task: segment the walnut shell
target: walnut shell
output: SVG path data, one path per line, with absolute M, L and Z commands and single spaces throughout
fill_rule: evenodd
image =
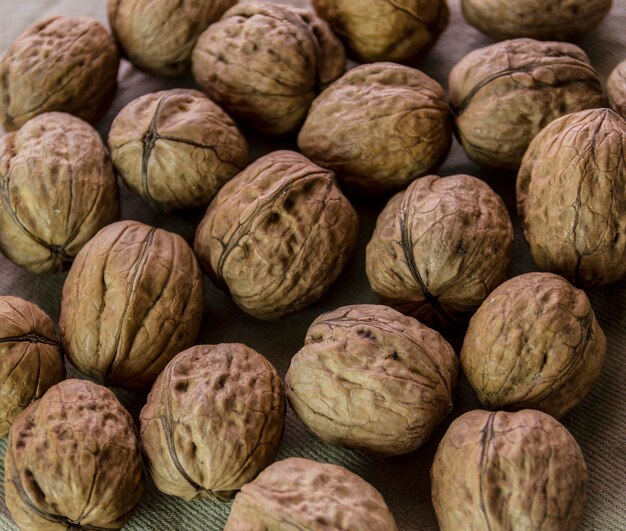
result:
M 236 497 L 224 531 L 277 531 L 285 529 L 305 529 L 313 531 L 346 531 L 350 530 L 397 531 L 396 523 L 380 493 L 371 485 L 355 474 L 340 466 L 320 463 L 302 458 L 289 458 L 273 464 L 263 471 L 257 479 L 243 487 Z
M 587 470 L 582 452 L 575 440 L 563 425 L 547 414 L 532 409 L 513 413 L 475 410 L 462 415 L 453 422 L 439 445 L 431 471 L 432 500 L 441 531 L 466 530 L 519 531 L 531 529 L 545 531 L 575 531 L 582 517 L 586 498 Z
M 424 322 L 445 327 L 463 319 L 479 307 L 490 291 L 503 281 L 512 258 L 513 229 L 506 207 L 498 195 L 482 180 L 466 175 L 458 175 L 442 178 L 432 175 L 415 180 L 408 188 L 392 197 L 379 216 L 372 238 L 366 247 L 366 272 L 372 289 L 389 305 Z
M 119 214 L 117 181 L 108 153 L 98 133 L 89 124 L 69 114 L 52 112 L 39 115 L 28 122 L 17 132 L 7 134 L 0 138 L 0 249 L 10 260 L 35 273 L 55 272 L 66 268 L 86 242 L 99 230 L 116 219 Z
M 201 324 L 203 308 L 203 290 L 201 274 L 192 250 L 179 235 L 134 221 L 121 221 L 103 228 L 79 253 L 66 279 L 63 289 L 60 320 L 60 332 L 67 356 L 78 370 L 104 384 L 129 389 L 142 389 L 151 385 L 163 368 L 177 353 L 193 344 Z
M 447 156 L 452 140 L 452 115 L 442 88 L 437 82 L 418 70 L 391 63 L 378 63 L 354 68 L 327 89 L 314 101 L 298 137 L 298 146 L 305 155 L 318 164 L 337 172 L 339 179 L 347 188 L 365 195 L 371 195 L 403 187 L 417 177 L 424 175 L 437 168 Z
M 341 44 L 324 21 L 307 11 L 289 6 L 254 1 L 236 5 L 225 13 L 221 20 L 211 26 L 200 36 L 192 55 L 192 69 L 195 79 L 205 92 L 231 115 L 245 120 L 263 133 L 276 136 L 287 133 L 300 126 L 313 99 L 326 85 L 339 77 L 345 71 L 345 54 Z
M 112 123 L 108 141 L 113 162 L 125 183 L 155 207 L 166 211 L 206 206 L 224 183 L 244 168 L 248 161 L 248 144 L 231 118 L 201 92 L 185 89 L 174 89 L 143 95 L 125 106 Z
M 285 412 L 285 399 L 279 375 L 269 361 L 252 349 L 242 344 L 197 345 L 175 356 L 155 382 L 140 416 L 141 424 L 141 439 L 148 470 L 157 488 L 163 492 L 188 500 L 206 498 L 221 500 L 231 498 L 241 486 L 250 481 L 273 460 L 282 436 Z
M 290 151 L 277 151 L 259 159 L 224 186 L 210 205 L 196 232 L 194 248 L 202 267 L 218 286 L 228 290 L 235 303 L 246 312 L 261 319 L 273 319 L 296 311 L 319 299 L 341 272 L 355 245 L 357 233 L 357 214 L 336 184 L 333 173 L 317 166 L 301 155 Z
M 328 443 L 350 447 L 385 455 L 396 455 L 410 452 L 421 446 L 429 437 L 434 429 L 452 409 L 452 393 L 457 381 L 458 363 L 452 347 L 436 332 L 386 306 L 374 305 L 351 305 L 326 313 L 317 318 L 308 329 L 304 346 L 293 358 L 285 379 L 287 397 L 293 409 L 306 426 Z
M 20 298 L 11 296 L 0 296 L 0 437 L 5 436 L 17 415 L 32 402 L 40 398 L 52 386 L 65 378 L 65 369 L 62 350 L 49 316 L 34 304 Z
M 531 408 L 544 411 L 558 418 L 566 414 L 585 397 L 599 377 L 605 358 L 606 340 L 584 291 L 577 289 L 560 276 L 549 273 L 528 273 L 509 280 L 494 290 L 474 315 L 467 330 L 460 358 L 464 373 L 484 406 L 489 409 L 516 409 Z
M 517 178 L 517 197 L 518 209 L 533 259 L 539 268 L 560 274 L 575 284 L 583 286 L 603 285 L 622 279 L 626 273 L 626 166 L 623 159 L 626 148 L 626 121 L 610 109 L 595 109 L 565 116 L 550 124 L 538 134 L 531 144 L 525 156 Z
M 53 17 L 37 23 L 27 29 L 11 46 L 0 63 L 0 120 L 6 131 L 17 129 L 36 115 L 51 111 L 61 111 L 73 114 L 89 122 L 94 122 L 104 115 L 115 94 L 119 59 L 117 48 L 110 34 L 96 20 L 86 17 Z
M 10 431 L 5 458 L 5 500 L 13 519 L 22 529 L 48 531 L 72 529 L 119 529 L 128 521 L 143 492 L 143 480 L 140 448 L 132 418 L 109 389 L 88 381 L 69 379 L 51 387 L 40 400 L 32 404 L 17 418 Z
M 471 52 L 452 68 L 449 78 L 449 98 L 456 116 L 457 134 L 468 156 L 478 164 L 489 167 L 513 170 L 517 169 L 529 144 L 542 128 L 555 119 L 569 113 L 604 105 L 603 88 L 586 54 L 576 45 L 559 42 L 541 42 L 530 39 L 515 39 L 498 43 Z
M 613 69 L 610 74 L 607 81 L 607 94 L 610 107 L 624 118 L 626 118 L 626 60 L 624 60 Z

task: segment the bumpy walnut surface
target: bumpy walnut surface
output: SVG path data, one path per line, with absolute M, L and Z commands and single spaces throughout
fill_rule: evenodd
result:
M 60 331 L 67 356 L 81 372 L 107 385 L 133 389 L 140 389 L 150 386 L 172 357 L 193 343 L 198 333 L 203 311 L 203 291 L 201 274 L 192 250 L 179 235 L 134 221 L 122 221 L 105 227 L 80 252 L 70 270 L 63 288 L 60 321 Z
M 342 467 L 330 464 L 324 464 L 301 458 L 289 458 L 273 464 L 260 474 L 256 480 L 244 486 L 236 497 L 224 531 L 276 531 L 290 529 L 305 529 L 315 531 L 397 531 L 396 523 L 384 500 L 377 490 L 358 476 Z
M 607 94 L 609 103 L 612 109 L 614 110 L 623 117 L 626 118 L 626 60 L 624 60 L 613 69 L 607 81 Z
M 530 39 L 513 39 L 472 51 L 451 69 L 449 80 L 449 98 L 456 116 L 457 134 L 468 156 L 478 164 L 490 167 L 517 170 L 529 144 L 542 128 L 555 119 L 569 113 L 604 105 L 603 89 L 596 73 L 585 53 L 576 45 L 559 42 L 541 42 Z
M 0 119 L 5 130 L 15 130 L 36 115 L 51 111 L 61 111 L 73 114 L 90 122 L 95 122 L 104 114 L 111 102 L 115 93 L 119 59 L 117 48 L 110 34 L 96 20 L 86 17 L 54 17 L 37 23 L 26 30 L 13 44 L 0 63 Z
M 129 519 L 143 492 L 143 480 L 140 448 L 132 418 L 109 389 L 88 381 L 78 380 L 66 380 L 49 389 L 42 399 L 29 406 L 16 420 L 11 429 L 5 457 L 5 499 L 11 515 L 20 528 L 31 531 L 62 531 L 68 529 L 103 530 L 121 528 Z
M 439 445 L 431 471 L 432 498 L 441 531 L 456 531 L 460 529 L 471 531 L 519 531 L 531 529 L 545 531 L 575 531 L 582 517 L 586 498 L 587 471 L 582 452 L 575 440 L 563 425 L 547 414 L 533 410 L 525 410 L 515 413 L 474 410 L 463 415 L 453 422 Z
M 40 115 L 32 119 L 17 132 L 7 134 L 0 138 L 0 249 L 12 261 L 33 272 L 40 273 L 59 271 L 68 265 L 82 247 L 97 231 L 117 218 L 119 212 L 117 182 L 108 153 L 98 133 L 89 124 L 69 114 L 53 112 Z
M 221 500 L 231 498 L 241 486 L 250 481 L 273 460 L 282 436 L 285 411 L 285 399 L 279 375 L 269 361 L 252 349 L 241 344 L 197 345 L 177 355 L 168 365 L 156 381 L 141 414 L 141 441 L 149 472 L 159 490 L 188 500 L 206 498 Z

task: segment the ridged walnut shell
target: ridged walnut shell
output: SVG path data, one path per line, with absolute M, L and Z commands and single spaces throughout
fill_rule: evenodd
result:
M 397 531 L 396 523 L 383 498 L 377 490 L 357 475 L 342 467 L 301 458 L 289 458 L 273 464 L 260 474 L 256 480 L 244 486 L 236 497 L 224 531 L 276 531 L 288 529 L 305 529 L 315 531 L 367 531 Z
M 222 185 L 244 168 L 248 161 L 248 144 L 231 118 L 201 92 L 185 89 L 174 89 L 144 95 L 130 102 L 113 121 L 108 139 L 112 160 L 125 183 L 136 193 L 155 207 L 167 211 L 206 206 Z
M 189 500 L 203 498 L 222 500 L 232 498 L 242 485 L 250 481 L 273 460 L 283 433 L 285 410 L 285 400 L 280 377 L 269 361 L 252 349 L 242 344 L 197 345 L 177 355 L 168 365 L 156 381 L 140 416 L 142 445 L 149 473 L 160 491 Z
M 525 156 L 517 178 L 517 203 L 524 230 L 534 261 L 540 269 L 560 274 L 575 284 L 586 287 L 608 284 L 620 280 L 626 273 L 626 165 L 624 157 L 626 150 L 626 120 L 609 109 L 595 109 L 566 116 L 553 122 L 540 132 L 531 144 Z
M 262 319 L 274 319 L 296 311 L 319 299 L 341 272 L 355 245 L 357 233 L 357 216 L 353 208 L 337 186 L 333 173 L 317 166 L 301 155 L 290 151 L 276 151 L 257 160 L 222 188 L 210 205 L 196 232 L 194 249 L 202 267 L 218 286 L 228 291 L 236 304 L 247 313 Z
M 351 305 L 326 313 L 317 318 L 307 331 L 304 347 L 293 357 L 285 379 L 286 392 L 291 406 L 306 426 L 328 443 L 355 448 L 383 455 L 396 455 L 410 452 L 421 446 L 452 409 L 452 393 L 457 381 L 458 363 L 452 347 L 435 331 L 385 306 L 375 305 Z
M 203 313 L 203 288 L 200 270 L 191 249 L 179 235 L 134 221 L 121 221 L 103 228 L 80 252 L 70 270 L 63 288 L 60 321 L 60 332 L 67 356 L 76 368 L 84 374 L 106 385 L 131 389 L 142 389 L 150 386 L 169 361 L 180 351 L 192 345 L 198 333 Z
M 624 60 L 613 69 L 610 74 L 607 81 L 607 94 L 610 107 L 624 118 L 626 118 L 626 60 Z
M 583 455 L 576 441 L 563 425 L 547 414 L 532 409 L 513 413 L 475 410 L 462 415 L 453 422 L 439 445 L 431 471 L 432 500 L 441 531 L 481 531 L 488 529 L 495 531 L 520 531 L 530 529 L 544 531 L 575 531 L 582 517 L 586 499 L 587 471 Z
M 132 418 L 109 389 L 88 381 L 71 379 L 51 387 L 40 400 L 32 404 L 17 418 L 10 431 L 5 458 L 4 486 L 6 503 L 11 515 L 20 528 L 31 531 L 63 531 L 67 529 L 119 529 L 128 521 L 143 492 L 143 483 L 141 453 Z

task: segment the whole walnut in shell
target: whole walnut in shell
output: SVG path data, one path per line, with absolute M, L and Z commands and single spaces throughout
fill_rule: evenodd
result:
M 42 398 L 28 407 L 16 420 L 11 428 L 5 458 L 4 486 L 6 503 L 11 515 L 20 528 L 32 531 L 76 529 L 119 529 L 128 521 L 143 492 L 143 480 L 140 448 L 132 418 L 109 389 L 88 381 L 71 379 L 63 381 L 49 389 Z
M 196 232 L 194 249 L 202 267 L 218 286 L 228 291 L 236 304 L 247 313 L 262 319 L 274 319 L 296 311 L 319 299 L 341 272 L 355 245 L 357 233 L 357 215 L 337 186 L 333 173 L 317 166 L 301 155 L 290 151 L 277 151 L 259 159 L 224 186 L 213 200 Z
M 289 6 L 255 1 L 236 5 L 225 13 L 221 20 L 212 25 L 200 36 L 192 55 L 192 69 L 195 79 L 205 92 L 231 115 L 245 120 L 261 132 L 272 135 L 282 135 L 300 126 L 313 99 L 326 85 L 339 77 L 345 71 L 345 56 L 343 48 L 326 23 L 310 12 Z
M 396 455 L 413 451 L 426 441 L 434 429 L 452 409 L 452 393 L 457 381 L 458 363 L 453 349 L 438 333 L 386 306 L 374 305 L 351 305 L 326 313 L 317 318 L 308 329 L 304 346 L 293 358 L 285 379 L 287 396 L 293 409 L 308 428 L 329 443 L 350 447 L 385 455 Z
M 623 117 L 626 118 L 626 60 L 624 60 L 615 67 L 611 72 L 607 81 L 607 94 L 609 103 L 611 108 Z
M 354 68 L 333 84 L 314 101 L 298 137 L 298 146 L 305 155 L 318 164 L 336 172 L 345 187 L 365 195 L 371 195 L 405 186 L 415 178 L 426 174 L 440 165 L 448 154 L 452 138 L 452 115 L 443 90 L 438 83 L 418 70 L 392 63 L 378 63 Z
M 174 89 L 144 95 L 129 103 L 113 121 L 108 140 L 113 162 L 125 183 L 133 190 L 154 206 L 166 211 L 207 205 L 222 185 L 247 165 L 248 145 L 231 118 L 201 92 L 185 89 Z
M 596 319 L 586 294 L 559 276 L 549 273 L 528 273 L 509 280 L 494 290 L 472 318 L 466 333 L 460 358 L 464 373 L 484 406 L 490 409 L 516 409 L 531 408 L 544 411 L 557 418 L 563 416 L 579 403 L 590 390 L 599 377 L 604 361 L 606 349 L 605 336 Z
M 512 258 L 513 229 L 506 207 L 498 195 L 482 180 L 466 175 L 458 175 L 442 178 L 432 175 L 415 180 L 406 190 L 393 196 L 379 216 L 373 235 L 366 248 L 366 272 L 372 289 L 389 305 L 426 323 L 445 326 L 461 320 L 476 309 L 487 296 L 490 291 L 503 281 Z
M 603 88 L 586 54 L 576 45 L 559 42 L 541 42 L 530 39 L 513 39 L 472 51 L 452 68 L 449 77 L 449 98 L 456 116 L 456 126 L 459 139 L 468 156 L 478 164 L 489 167 L 513 170 L 517 169 L 529 144 L 542 128 L 555 119 L 569 113 L 604 105 Z
M 175 356 L 155 382 L 141 413 L 141 439 L 148 470 L 158 490 L 188 500 L 206 498 L 221 500 L 232 498 L 238 489 L 253 478 L 272 461 L 280 443 L 284 425 L 285 403 L 280 377 L 272 365 L 262 355 L 242 344 L 197 345 Z
M 0 249 L 10 260 L 35 273 L 55 272 L 67 267 L 84 244 L 99 230 L 116 219 L 119 213 L 117 181 L 107 150 L 96 130 L 84 121 L 69 114 L 52 112 L 40 115 L 32 119 L 16 132 L 7 134 L 0 138 Z
M 115 94 L 119 59 L 117 48 L 110 34 L 96 20 L 86 17 L 53 17 L 37 23 L 26 30 L 13 44 L 0 62 L 0 120 L 7 131 L 15 130 L 36 115 L 51 111 L 61 111 L 70 113 L 90 122 L 94 122 L 104 115 Z
M 576 441 L 563 425 L 547 414 L 532 409 L 513 413 L 475 410 L 462 415 L 452 423 L 439 445 L 431 471 L 432 500 L 441 531 L 467 530 L 518 531 L 531 529 L 545 531 L 575 531 L 582 517 L 586 498 L 587 471 L 583 455 Z
M 285 529 L 301 529 L 337 531 L 359 530 L 384 531 L 397 531 L 396 523 L 383 498 L 375 488 L 355 474 L 340 466 L 322 463 L 302 458 L 290 458 L 274 463 L 261 473 L 258 478 L 243 487 L 236 497 L 224 531 L 241 531 L 258 530 L 277 531 Z
M 195 340 L 201 323 L 203 308 L 203 290 L 201 274 L 192 250 L 179 235 L 134 221 L 121 221 L 103 228 L 79 253 L 65 281 L 62 297 L 60 321 L 60 332 L 67 356 L 76 368 L 84 374 L 107 385 L 132 389 L 142 389 L 150 386 L 169 361 L 180 351 L 190 346 Z
M 626 166 L 623 161 L 626 150 L 626 121 L 610 109 L 595 109 L 569 115 L 556 120 L 540 132 L 531 144 L 525 156 L 517 178 L 517 203 L 525 234 L 534 260 L 539 268 L 560 274 L 577 285 L 586 286 L 602 285 L 618 281 L 626 274 Z

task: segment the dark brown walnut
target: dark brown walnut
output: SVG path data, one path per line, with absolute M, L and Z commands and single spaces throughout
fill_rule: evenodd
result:
M 273 460 L 282 436 L 285 412 L 285 399 L 279 375 L 269 361 L 252 349 L 242 344 L 197 345 L 177 355 L 168 365 L 156 381 L 140 416 L 142 446 L 150 475 L 160 491 L 189 500 L 204 498 L 223 500 L 232 498 L 243 485 L 251 480 Z
M 317 166 L 301 155 L 290 151 L 277 151 L 259 159 L 224 186 L 210 205 L 196 232 L 194 249 L 202 267 L 218 286 L 228 291 L 236 304 L 249 314 L 262 319 L 274 319 L 296 311 L 319 299 L 341 272 L 355 245 L 357 233 L 357 216 L 353 208 L 337 186 L 333 173 Z
M 165 211 L 206 206 L 222 185 L 246 166 L 248 159 L 248 145 L 235 124 L 220 108 L 199 91 L 184 89 L 174 89 L 144 95 L 128 104 L 113 121 L 108 140 L 113 162 L 125 183 L 152 205 Z
M 254 1 L 236 5 L 225 13 L 221 20 L 211 26 L 200 36 L 192 55 L 192 71 L 197 82 L 207 94 L 230 114 L 246 121 L 263 133 L 277 136 L 287 133 L 300 126 L 313 99 L 329 83 L 341 76 L 345 69 L 345 54 L 341 44 L 325 22 L 310 12 L 289 6 Z
M 307 331 L 304 347 L 293 357 L 285 379 L 287 397 L 293 409 L 306 426 L 328 443 L 355 448 L 383 455 L 396 455 L 410 452 L 421 446 L 452 409 L 452 393 L 457 381 L 458 363 L 453 349 L 438 333 L 415 320 L 385 306 L 375 305 L 351 305 L 326 313 L 317 318 Z
M 378 63 L 354 68 L 327 89 L 314 101 L 298 137 L 298 146 L 305 155 L 321 166 L 332 169 L 347 188 L 364 195 L 371 195 L 405 186 L 414 179 L 436 169 L 447 156 L 452 140 L 452 115 L 441 86 L 435 81 L 418 70 L 392 63 Z
M 587 471 L 583 455 L 576 441 L 563 425 L 547 414 L 532 409 L 513 413 L 475 410 L 462 415 L 453 422 L 439 445 L 431 471 L 432 500 L 441 531 L 467 530 L 518 531 L 530 529 L 544 531 L 575 531 L 582 517 L 586 499 Z
M 366 273 L 372 288 L 387 304 L 426 323 L 445 327 L 462 320 L 478 308 L 490 291 L 503 281 L 512 258 L 513 229 L 506 207 L 498 195 L 482 180 L 466 175 L 457 175 L 443 178 L 432 175 L 415 180 L 405 191 L 398 193 L 391 199 L 380 214 L 372 237 L 366 249 Z
M 12 517 L 21 529 L 32 531 L 50 531 L 72 529 L 99 531 L 122 528 L 129 519 L 143 492 L 143 479 L 140 447 L 132 418 L 109 389 L 88 381 L 71 379 L 51 387 L 42 398 L 31 405 L 18 417 L 11 428 L 4 463 L 4 478 L 5 500 Z
M 587 287 L 615 282 L 626 275 L 626 163 L 624 156 L 626 149 L 626 121 L 610 109 L 596 109 L 566 116 L 548 125 L 532 142 L 525 156 L 517 178 L 517 203 L 527 241 L 534 260 L 539 268 L 560 274 L 575 284 Z
M 110 34 L 96 20 L 86 17 L 54 17 L 37 23 L 26 30 L 13 44 L 0 62 L 0 120 L 7 131 L 15 130 L 36 115 L 51 111 L 61 111 L 70 113 L 90 122 L 94 122 L 104 115 L 115 94 L 119 59 L 117 48 Z
M 10 260 L 35 273 L 55 272 L 66 268 L 84 244 L 101 228 L 117 219 L 119 212 L 117 181 L 108 152 L 96 130 L 84 121 L 69 114 L 53 112 L 40 115 L 27 122 L 19 131 L 7 134 L 0 138 L 0 249 Z
M 277 531 L 287 529 L 297 529 L 339 531 L 359 530 L 384 531 L 397 531 L 396 523 L 383 498 L 375 488 L 355 474 L 340 466 L 322 463 L 302 458 L 289 458 L 273 464 L 260 474 L 257 479 L 243 487 L 236 497 L 224 531 L 248 531 L 252 530 Z
M 611 72 L 607 81 L 607 94 L 610 107 L 624 118 L 626 118 L 626 60 L 624 60 L 615 67 Z
M 142 389 L 150 386 L 169 361 L 180 351 L 192 345 L 196 338 L 202 320 L 203 304 L 203 290 L 201 274 L 192 250 L 179 235 L 134 221 L 121 221 L 103 228 L 79 253 L 67 276 L 63 289 L 60 319 L 60 332 L 66 354 L 75 367 L 84 374 L 106 385 L 131 389 Z
M 599 377 L 604 361 L 606 349 L 605 336 L 596 319 L 586 294 L 573 286 L 562 277 L 549 273 L 528 273 L 509 280 L 494 290 L 471 319 L 465 338 L 460 358 L 464 373 L 484 406 L 489 409 L 538 409 L 558 418 L 566 414 L 585 397 Z
M 551 121 L 566 114 L 604 105 L 603 88 L 586 54 L 576 45 L 559 42 L 541 42 L 530 39 L 515 39 L 495 44 L 471 52 L 452 68 L 449 78 L 449 98 L 456 116 L 456 126 L 459 139 L 468 156 L 475 162 L 483 166 L 516 171 L 531 140 Z

